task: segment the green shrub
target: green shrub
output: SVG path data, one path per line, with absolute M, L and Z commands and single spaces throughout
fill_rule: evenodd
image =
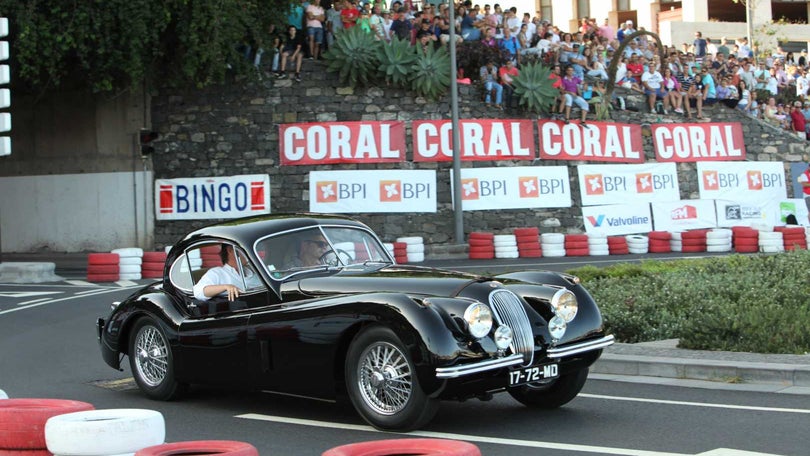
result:
M 338 72 L 341 82 L 348 84 L 353 87 L 360 85 L 366 85 L 375 80 L 380 66 L 380 49 L 382 42 L 375 39 L 373 34 L 364 32 L 360 27 L 353 27 L 342 32 L 335 41 L 333 46 L 323 55 L 328 64 L 327 70 L 331 72 Z
M 421 46 L 417 46 L 416 60 L 411 66 L 411 88 L 418 95 L 433 100 L 437 99 L 447 92 L 450 84 L 450 58 L 449 53 L 445 47 L 435 48 L 429 45 L 425 51 Z
M 524 105 L 531 111 L 538 113 L 549 113 L 552 109 L 557 97 L 560 93 L 558 89 L 553 87 L 554 81 L 550 78 L 551 72 L 550 68 L 546 67 L 541 64 L 528 64 L 522 66 L 518 74 L 513 81 L 514 92 L 519 98 L 519 104 Z
M 408 83 L 411 68 L 417 57 L 413 46 L 407 41 L 394 37 L 390 43 L 384 44 L 380 47 L 380 53 L 379 57 L 380 63 L 379 69 L 386 81 L 399 87 L 403 87 Z

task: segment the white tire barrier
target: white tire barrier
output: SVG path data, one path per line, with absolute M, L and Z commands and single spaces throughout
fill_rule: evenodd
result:
M 121 248 L 112 250 L 111 253 L 118 254 L 119 258 L 119 280 L 140 280 L 142 277 L 142 266 L 144 253 L 143 249 L 136 247 L 130 247 L 126 248 Z
M 560 244 L 560 245 L 564 244 L 565 238 L 564 234 L 558 233 L 542 233 L 540 236 L 541 244 L 549 244 L 547 245 Z
M 139 409 L 108 409 L 106 410 L 95 410 L 64 414 L 52 417 L 45 423 L 45 438 L 48 450 L 55 455 L 82 456 L 117 455 L 134 453 L 144 448 L 165 443 L 165 422 L 161 413 L 153 410 Z
M 397 243 L 405 244 L 405 258 L 408 263 L 424 262 L 424 241 L 423 237 L 417 236 L 410 236 L 408 237 L 401 237 L 396 239 Z
M 628 249 L 629 253 L 636 254 L 644 254 L 648 253 L 649 249 L 649 240 L 647 236 L 637 235 L 628 235 L 624 237 L 627 241 Z
M 4 392 L 1 388 L 0 391 L 0 399 L 7 399 L 9 398 L 5 391 Z
M 138 266 L 142 265 L 143 261 L 141 257 L 120 257 L 119 262 L 119 266 L 127 266 L 134 265 Z M 120 270 L 123 271 L 123 269 Z
M 110 253 L 114 253 L 119 255 L 119 257 L 143 257 L 143 249 L 136 247 L 130 247 L 128 248 L 120 248 L 112 250 Z

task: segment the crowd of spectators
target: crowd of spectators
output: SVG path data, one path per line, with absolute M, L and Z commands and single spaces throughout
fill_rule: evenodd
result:
M 478 5 L 467 0 L 455 4 L 455 25 L 450 22 L 448 4 L 423 3 L 420 8 L 408 0 L 337 0 L 332 4 L 321 6 L 321 0 L 306 0 L 301 4 L 291 4 L 287 19 L 289 28 L 273 44 L 272 70 L 279 79 L 286 77 L 286 66 L 292 63 L 298 82 L 303 59 L 319 59 L 323 50 L 332 45 L 342 30 L 359 27 L 379 40 L 388 42 L 396 37 L 417 46 L 442 46 L 448 44 L 452 25 L 458 43 L 474 43 L 498 49 L 498 59 L 488 59 L 466 75 L 480 82 L 483 102 L 500 110 L 512 106 L 512 81 L 525 63 L 540 61 L 551 67 L 560 95 L 554 106 L 553 116 L 567 122 L 574 104 L 580 108 L 583 124 L 589 111 L 589 100 L 603 93 L 611 62 L 618 60 L 614 82 L 617 87 L 644 94 L 648 110 L 662 114 L 683 114 L 687 119 L 704 117 L 703 108 L 719 102 L 782 128 L 810 133 L 810 62 L 804 49 L 797 55 L 779 48 L 769 55 L 756 55 L 744 37 L 729 43 L 727 39 L 713 40 L 696 31 L 694 42 L 660 49 L 649 35 L 641 35 L 628 42 L 621 54 L 616 53 L 621 44 L 637 31 L 632 21 L 625 21 L 615 30 L 606 18 L 600 26 L 595 18 L 583 18 L 577 30 L 565 31 L 537 14 L 519 13 L 514 7 L 503 9 L 499 3 Z M 264 51 L 259 48 L 254 64 L 259 65 Z M 620 95 L 615 101 L 616 107 L 624 108 Z

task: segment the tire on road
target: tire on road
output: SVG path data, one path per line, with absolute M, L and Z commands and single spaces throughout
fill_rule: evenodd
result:
M 22 398 L 18 399 L 5 399 L 0 402 L 0 450 L 44 450 L 46 446 L 44 431 L 45 423 L 53 416 L 82 411 L 93 410 L 94 406 L 88 403 L 72 400 Z
M 481 456 L 480 448 L 468 442 L 454 440 L 417 438 L 415 439 L 397 439 L 355 443 L 339 446 L 326 451 L 321 456 L 368 456 L 407 455 L 464 456 Z
M 201 441 L 192 441 L 169 443 L 144 448 L 136 452 L 134 456 L 162 456 L 205 455 L 242 456 L 259 456 L 258 450 L 253 445 L 244 442 L 221 440 L 205 440 Z
M 574 399 L 582 389 L 588 377 L 589 368 L 584 368 L 562 376 L 550 383 L 538 385 L 526 385 L 508 389 L 509 394 L 515 399 L 526 406 L 547 409 L 558 408 Z
M 144 448 L 161 444 L 165 441 L 165 422 L 162 414 L 156 410 L 138 409 L 107 409 L 78 412 L 61 415 L 50 418 L 45 425 L 45 437 L 48 450 L 52 453 L 59 455 L 85 456 L 124 454 L 133 453 Z

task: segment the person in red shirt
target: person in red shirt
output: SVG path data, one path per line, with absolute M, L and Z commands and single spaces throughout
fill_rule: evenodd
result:
M 343 4 L 343 8 L 341 11 L 341 19 L 343 24 L 343 28 L 347 30 L 356 25 L 357 20 L 359 17 L 359 11 L 356 6 L 347 0 Z
M 644 72 L 644 68 L 643 64 L 636 55 L 631 55 L 630 59 L 626 65 L 628 74 L 635 79 L 637 83 L 641 84 L 641 77 Z
M 517 76 L 519 73 L 518 69 L 514 66 L 514 61 L 510 59 L 498 71 L 501 84 L 503 88 L 504 100 L 504 107 L 509 108 L 511 104 L 513 92 L 513 78 Z
M 805 118 L 801 110 L 802 105 L 800 101 L 796 101 L 793 106 L 793 108 L 790 113 L 792 129 L 796 132 L 800 132 L 805 139 L 807 139 L 808 132 Z

